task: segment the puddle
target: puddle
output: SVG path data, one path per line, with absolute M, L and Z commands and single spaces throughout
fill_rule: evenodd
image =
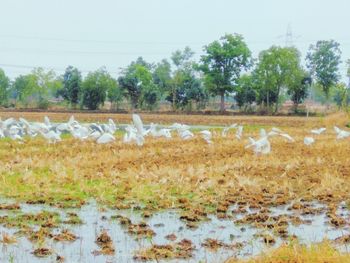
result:
M 257 211 L 247 209 L 247 213 L 233 215 L 233 218 L 219 219 L 213 215 L 208 216 L 210 220 L 200 223 L 197 228 L 192 229 L 187 227 L 185 222 L 180 220 L 177 211 L 173 210 L 161 212 L 153 215 L 149 218 L 143 218 L 140 212 L 128 210 L 105 210 L 101 212 L 93 201 L 79 209 L 68 209 L 64 210 L 44 205 L 37 205 L 21 204 L 20 211 L 0 210 L 0 216 L 9 215 L 15 215 L 21 213 L 38 213 L 42 211 L 58 212 L 63 221 L 69 219 L 69 212 L 75 212 L 84 223 L 78 225 L 62 224 L 57 228 L 53 228 L 52 233 L 57 234 L 63 229 L 67 229 L 79 238 L 72 242 L 58 242 L 46 237 L 43 247 L 49 248 L 54 252 L 50 256 L 39 258 L 31 253 L 39 246 L 29 241 L 26 237 L 19 237 L 15 234 L 18 230 L 0 225 L 0 233 L 5 233 L 16 236 L 17 244 L 8 244 L 0 243 L 0 262 L 40 262 L 56 262 L 57 256 L 63 257 L 66 262 L 141 262 L 134 259 L 134 255 L 140 250 L 148 248 L 155 244 L 160 245 L 172 244 L 185 239 L 191 240 L 195 248 L 192 259 L 181 259 L 167 260 L 167 262 L 223 262 L 231 257 L 245 258 L 258 254 L 267 247 L 259 235 L 263 232 L 275 236 L 273 246 L 278 247 L 285 240 L 273 234 L 273 230 L 257 228 L 249 224 L 236 224 L 235 220 L 244 218 L 248 214 L 253 214 Z M 301 220 L 307 220 L 307 224 L 294 225 L 288 222 L 287 229 L 289 235 L 295 235 L 303 243 L 312 243 L 321 241 L 325 238 L 332 240 L 344 235 L 350 234 L 350 230 L 348 224 L 337 228 L 328 223 L 329 219 L 325 211 L 310 215 L 303 215 L 293 210 L 288 210 L 289 205 L 270 208 L 270 216 L 282 216 L 287 215 L 299 216 Z M 134 225 L 144 221 L 156 234 L 152 237 L 138 238 L 128 232 L 128 227 L 122 224 L 116 219 L 110 219 L 117 215 L 128 217 Z M 114 255 L 97 255 L 92 253 L 101 249 L 95 242 L 96 239 L 105 229 L 113 243 L 115 251 Z M 242 244 L 242 248 L 220 248 L 214 251 L 201 246 L 208 238 L 221 241 L 226 244 L 238 243 Z M 337 215 L 345 220 L 349 219 L 349 212 L 340 205 L 337 211 Z M 309 207 L 327 210 L 324 206 L 310 202 Z M 175 233 L 176 238 L 171 241 L 165 237 Z M 238 207 L 232 206 L 226 214 L 231 214 Z M 348 251 L 347 246 L 343 245 L 338 247 L 343 251 Z M 33 229 L 38 230 L 39 226 Z

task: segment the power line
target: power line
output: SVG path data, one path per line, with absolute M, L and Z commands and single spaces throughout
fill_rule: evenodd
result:
M 0 67 L 6 67 L 20 69 L 29 69 L 42 68 L 46 70 L 62 71 L 63 73 L 65 70 L 65 69 L 57 67 L 38 66 L 27 65 L 13 64 L 12 64 L 0 64 Z M 94 70 L 85 70 L 87 69 L 81 70 L 79 68 L 79 71 L 86 73 L 93 71 Z
M 42 68 L 48 70 L 64 71 L 67 69 L 58 67 L 52 66 L 54 67 L 44 66 L 38 66 L 28 65 L 16 64 L 12 64 L 0 63 L 0 67 L 5 67 L 16 68 L 27 69 Z M 347 70 L 348 68 L 347 66 L 343 65 L 338 67 L 339 70 Z M 81 69 L 83 70 L 79 70 L 83 72 L 89 72 L 94 70 Z
M 4 53 L 13 52 L 25 53 L 46 54 L 50 54 L 59 55 L 63 54 L 74 55 L 107 55 L 130 56 L 145 56 L 149 55 L 156 56 L 168 56 L 172 53 L 170 51 L 168 52 L 134 52 L 112 51 L 103 51 L 71 50 L 53 50 L 33 48 L 27 48 L 7 47 L 0 47 L 0 52 Z M 294 42 L 288 38 L 286 38 L 286 45 L 290 46 L 290 45 L 294 43 L 295 41 Z M 201 55 L 203 53 L 198 51 L 197 55 Z
M 152 45 L 158 44 L 163 45 L 178 45 L 182 44 L 185 45 L 190 43 L 184 42 L 175 42 L 153 41 L 135 41 L 113 40 L 107 40 L 85 39 L 78 39 L 56 38 L 45 37 L 31 36 L 9 35 L 0 35 L 0 38 L 24 39 L 33 40 L 49 41 L 68 42 L 89 43 L 94 43 L 115 44 L 124 44 L 131 45 L 129 44 Z M 193 42 L 189 44 L 199 45 L 203 45 L 205 43 L 199 42 Z
M 22 52 L 29 53 L 27 52 L 36 53 L 49 53 L 70 54 L 74 54 L 93 55 L 131 55 L 140 56 L 140 52 L 127 52 L 107 51 L 90 51 L 70 50 L 51 50 L 32 48 L 22 48 L 4 47 L 0 47 L 0 52 L 7 52 L 11 51 L 18 52 Z M 167 52 L 142 52 L 144 56 L 145 55 L 169 55 L 169 53 Z
M 203 46 L 209 43 L 204 42 L 182 42 L 170 41 L 172 42 L 166 41 L 138 41 L 112 40 L 90 39 L 71 39 L 67 38 L 49 37 L 34 36 L 14 35 L 0 35 L 0 38 L 15 39 L 23 39 L 34 40 L 60 42 L 66 42 L 89 43 L 122 44 L 129 45 L 185 45 L 201 45 Z M 287 29 L 287 34 L 289 38 L 292 37 L 293 42 L 304 43 L 315 42 L 321 39 L 311 39 L 297 40 L 293 39 L 293 37 L 290 24 Z M 250 41 L 246 41 L 250 44 L 266 44 L 271 43 L 271 41 L 263 40 L 252 40 Z M 348 37 L 345 41 L 345 39 L 337 40 L 341 42 L 344 41 L 342 44 L 350 45 Z M 281 36 L 277 37 L 280 38 Z

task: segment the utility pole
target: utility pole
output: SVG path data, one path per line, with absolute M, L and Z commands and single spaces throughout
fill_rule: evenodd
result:
M 292 47 L 293 45 L 293 38 L 292 29 L 290 24 L 288 24 L 285 38 L 285 46 L 288 47 Z
M 285 47 L 293 47 L 294 45 L 294 41 L 302 36 L 300 35 L 293 35 L 292 28 L 291 24 L 290 23 L 287 25 L 287 29 L 285 34 L 277 36 L 277 38 L 284 38 L 285 40 Z

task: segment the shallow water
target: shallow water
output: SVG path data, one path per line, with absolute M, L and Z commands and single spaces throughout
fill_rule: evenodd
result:
M 214 216 L 209 216 L 210 220 L 202 223 L 195 229 L 189 229 L 179 218 L 179 214 L 174 210 L 160 212 L 147 219 L 143 218 L 138 211 L 126 210 L 100 210 L 96 203 L 91 202 L 80 209 L 69 209 L 63 210 L 44 205 L 35 205 L 21 204 L 21 212 L 28 213 L 36 213 L 43 210 L 59 212 L 63 220 L 67 217 L 67 212 L 75 212 L 84 221 L 82 225 L 63 225 L 58 229 L 54 229 L 54 233 L 66 227 L 80 238 L 73 242 L 58 242 L 47 239 L 44 246 L 52 249 L 56 252 L 47 258 L 39 258 L 31 253 L 38 246 L 24 237 L 17 238 L 18 244 L 6 244 L 0 243 L 0 262 L 44 262 L 55 262 L 57 255 L 63 256 L 66 262 L 136 262 L 133 258 L 137 250 L 149 247 L 153 244 L 167 244 L 172 243 L 164 237 L 174 233 L 179 241 L 185 238 L 191 240 L 196 247 L 193 258 L 184 260 L 173 260 L 173 262 L 222 262 L 231 257 L 243 258 L 258 254 L 266 249 L 266 245 L 254 234 L 262 233 L 261 229 L 257 229 L 247 225 L 236 225 L 233 219 L 220 220 Z M 288 225 L 289 235 L 296 235 L 300 241 L 307 244 L 321 241 L 325 238 L 334 239 L 345 234 L 350 234 L 349 226 L 339 228 L 335 228 L 327 223 L 326 215 L 322 213 L 317 215 L 299 216 L 303 219 L 310 219 L 311 223 L 298 226 Z M 128 233 L 126 228 L 121 225 L 118 220 L 111 219 L 111 215 L 122 215 L 131 219 L 132 223 L 137 223 L 144 220 L 156 234 L 153 238 L 145 238 L 137 239 Z M 95 241 L 102 230 L 106 230 L 113 241 L 115 249 L 115 255 L 111 256 L 100 255 L 96 256 L 91 253 L 99 248 Z M 235 242 L 243 242 L 243 249 L 219 249 L 215 251 L 208 250 L 200 245 L 208 238 L 217 239 L 228 244 Z M 271 208 L 271 215 L 282 215 L 295 214 L 295 211 L 288 211 L 286 206 Z M 14 234 L 18 229 L 10 229 L 0 226 L 0 233 Z M 344 219 L 349 217 L 349 213 L 346 209 L 338 208 L 338 215 L 342 214 Z M 276 237 L 275 247 L 280 245 L 284 241 Z M 0 216 L 17 212 L 7 211 L 0 211 Z M 241 214 L 235 214 L 235 218 L 242 218 Z M 341 250 L 347 251 L 347 247 L 342 245 Z M 315 207 L 320 207 L 320 204 L 311 204 Z M 252 210 L 247 213 L 255 212 Z

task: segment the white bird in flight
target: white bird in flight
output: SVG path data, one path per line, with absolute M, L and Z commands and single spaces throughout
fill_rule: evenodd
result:
M 241 125 L 237 127 L 236 135 L 235 135 L 238 140 L 240 140 L 242 138 L 243 130 L 243 126 Z
M 312 128 L 311 133 L 318 135 L 322 134 L 325 130 L 326 132 L 326 128 L 322 127 L 322 128 L 317 129 L 313 129 Z
M 171 138 L 171 129 L 167 129 L 165 128 L 157 130 L 157 124 L 155 124 L 151 123 L 150 125 L 149 134 L 154 137 L 156 138 L 159 137 Z
M 222 137 L 226 137 L 230 129 L 236 128 L 237 126 L 237 124 L 235 123 L 231 125 L 226 127 L 222 130 Z
M 171 129 L 175 129 L 180 137 L 185 140 L 191 139 L 195 135 L 189 130 L 190 128 L 191 127 L 185 124 L 174 123 L 172 126 L 170 126 Z
M 342 139 L 346 138 L 350 136 L 350 131 L 343 130 L 339 128 L 336 126 L 334 126 L 334 129 L 337 135 L 336 139 Z
M 251 147 L 253 147 L 253 151 L 257 154 L 267 154 L 271 152 L 271 146 L 267 136 L 264 137 L 257 140 L 252 139 L 254 138 L 249 137 L 249 142 L 250 142 L 245 148 L 247 149 Z
M 252 147 L 254 152 L 257 154 L 267 154 L 271 152 L 271 147 L 268 137 L 273 135 L 275 135 L 270 132 L 271 133 L 267 134 L 265 129 L 260 129 L 260 139 L 256 140 L 251 137 L 249 137 L 249 144 L 246 146 L 244 147 L 247 149 Z

